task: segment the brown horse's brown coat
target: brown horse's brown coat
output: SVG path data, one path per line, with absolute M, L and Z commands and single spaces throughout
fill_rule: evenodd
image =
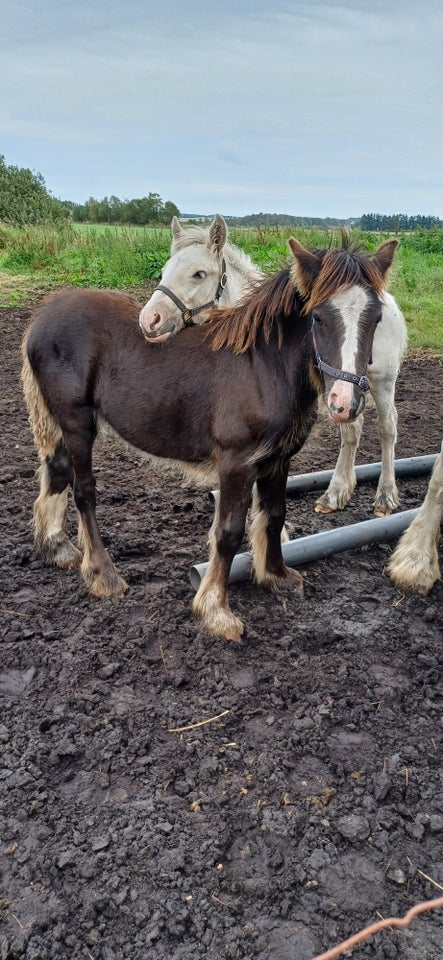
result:
M 136 321 L 139 307 L 130 297 L 109 291 L 68 289 L 54 294 L 36 311 L 24 342 L 23 386 L 42 466 L 40 495 L 35 504 L 36 537 L 47 560 L 67 567 L 78 561 L 76 548 L 68 543 L 64 528 L 66 488 L 71 482 L 80 516 L 81 570 L 91 592 L 99 596 L 118 596 L 127 588 L 104 548 L 95 518 L 95 482 L 92 471 L 92 450 L 99 420 L 104 420 L 125 441 L 148 454 L 187 465 L 204 473 L 214 468 L 221 484 L 218 510 L 210 535 L 210 564 L 193 604 L 209 632 L 239 640 L 243 627 L 228 607 L 227 588 L 230 565 L 242 538 L 254 483 L 256 516 L 251 535 L 254 569 L 258 581 L 271 588 L 292 580 L 299 588 L 302 578 L 283 564 L 280 539 L 285 513 L 285 492 L 289 461 L 305 441 L 315 419 L 318 382 L 313 375 L 315 360 L 306 300 L 314 283 L 321 282 L 322 262 L 329 264 L 331 251 L 307 252 L 295 242 L 296 281 L 289 267 L 268 279 L 238 306 L 214 313 L 207 326 L 186 329 L 164 348 L 147 347 Z M 345 263 L 345 272 L 336 269 L 335 281 L 370 286 L 370 272 L 362 273 L 363 255 L 353 255 L 347 248 L 335 251 L 336 264 Z M 325 348 L 337 350 L 342 322 L 335 309 L 329 310 Z M 375 326 L 368 312 L 362 332 L 361 364 L 365 366 Z M 370 310 L 379 310 L 376 288 L 371 287 Z M 383 275 L 375 257 L 374 284 Z

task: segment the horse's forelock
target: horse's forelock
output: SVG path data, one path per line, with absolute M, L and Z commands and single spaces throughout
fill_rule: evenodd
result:
M 371 288 L 380 296 L 384 289 L 385 279 L 377 264 L 370 256 L 361 251 L 360 247 L 346 244 L 342 249 L 331 248 L 324 252 L 320 271 L 311 288 L 304 307 L 304 312 L 308 312 L 320 304 L 330 299 L 338 293 L 347 289 L 356 284 L 364 287 Z
M 203 244 L 207 243 L 209 236 L 209 231 L 196 225 L 195 226 L 187 227 L 178 237 L 174 237 L 171 245 L 171 249 L 176 252 L 188 246 L 198 243 Z

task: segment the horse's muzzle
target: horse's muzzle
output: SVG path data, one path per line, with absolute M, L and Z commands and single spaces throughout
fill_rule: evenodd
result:
M 352 402 L 349 405 L 341 406 L 333 400 L 327 404 L 329 418 L 335 423 L 346 423 L 353 422 L 363 412 L 365 405 L 365 394 L 360 392 L 359 392 L 358 396 L 353 398 Z
M 171 339 L 174 335 L 173 331 L 169 331 L 165 333 L 163 333 L 148 335 L 144 328 L 140 324 L 140 328 L 146 341 L 153 344 L 163 343 Z

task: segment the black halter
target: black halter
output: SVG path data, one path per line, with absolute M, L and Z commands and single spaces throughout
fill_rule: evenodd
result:
M 338 379 L 356 384 L 364 393 L 370 389 L 370 385 L 369 378 L 365 375 L 360 376 L 346 371 L 334 368 L 329 365 L 322 360 L 318 351 L 317 347 L 313 318 L 312 323 L 312 336 L 314 348 L 316 365 L 320 372 L 331 376 L 334 380 Z M 368 364 L 372 364 L 372 355 L 368 360 Z
M 171 290 L 162 284 L 158 284 L 155 290 L 159 290 L 167 294 L 180 310 L 185 325 L 193 325 L 193 318 L 198 314 L 206 309 L 210 308 L 217 304 L 225 288 L 227 281 L 226 265 L 224 257 L 222 258 L 221 267 L 221 274 L 213 300 L 194 308 L 187 308 Z

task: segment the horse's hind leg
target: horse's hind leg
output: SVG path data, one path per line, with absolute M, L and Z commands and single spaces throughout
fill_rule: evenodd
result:
M 363 416 L 361 413 L 354 422 L 340 424 L 341 440 L 341 447 L 334 471 L 327 490 L 317 499 L 314 510 L 319 513 L 328 513 L 343 509 L 349 502 L 356 485 L 355 460 L 363 426 Z
M 302 592 L 303 580 L 299 573 L 285 565 L 281 546 L 286 510 L 286 489 L 288 466 L 279 465 L 276 472 L 259 479 L 254 487 L 252 513 L 253 519 L 249 532 L 253 561 L 254 576 L 257 583 L 272 590 L 290 586 Z
M 34 526 L 35 540 L 45 563 L 67 569 L 79 566 L 82 559 L 82 553 L 68 538 L 65 530 L 68 488 L 73 482 L 73 469 L 69 456 L 62 440 L 59 440 L 52 454 L 47 454 L 39 469 L 40 479 L 40 493 L 34 504 Z
M 46 563 L 66 568 L 79 566 L 82 558 L 81 552 L 69 541 L 66 532 L 67 486 L 72 483 L 73 473 L 70 459 L 62 440 L 62 432 L 59 424 L 49 410 L 43 396 L 38 382 L 31 368 L 26 352 L 26 339 L 23 345 L 23 363 L 21 377 L 23 390 L 35 443 L 41 464 L 39 469 L 40 483 L 40 492 L 34 504 L 34 539 Z

